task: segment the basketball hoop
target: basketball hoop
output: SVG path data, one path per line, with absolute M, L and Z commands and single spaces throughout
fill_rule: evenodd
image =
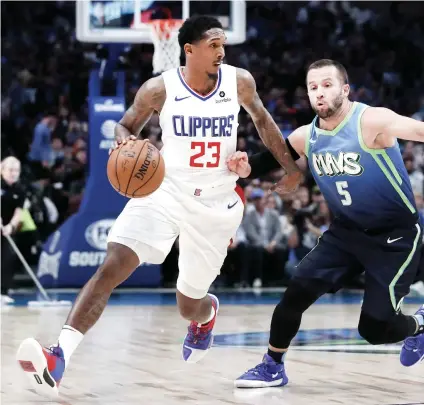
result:
M 173 68 L 179 67 L 181 50 L 178 41 L 178 30 L 181 26 L 184 20 L 168 18 L 170 19 L 159 19 L 147 21 L 151 29 L 151 37 L 154 45 L 153 66 L 153 73 L 157 74 Z

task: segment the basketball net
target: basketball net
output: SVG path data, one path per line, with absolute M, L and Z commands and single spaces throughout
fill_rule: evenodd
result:
M 180 65 L 180 56 L 181 50 L 178 41 L 178 30 L 184 20 L 172 19 L 159 19 L 155 20 L 151 20 L 147 23 L 150 24 L 152 41 L 154 45 L 153 66 L 153 73 L 158 74 L 164 71 L 181 66 Z

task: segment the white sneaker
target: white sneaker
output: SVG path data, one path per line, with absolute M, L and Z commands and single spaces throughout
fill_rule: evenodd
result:
M 62 349 L 58 346 L 53 346 L 49 348 L 42 347 L 38 341 L 32 338 L 28 338 L 22 342 L 17 352 L 16 359 L 22 371 L 29 381 L 35 391 L 43 396 L 53 398 L 58 396 L 58 388 L 65 370 L 65 363 Z
M 2 293 L 1 298 L 1 304 L 12 304 L 16 301 L 14 299 L 7 295 L 3 295 Z

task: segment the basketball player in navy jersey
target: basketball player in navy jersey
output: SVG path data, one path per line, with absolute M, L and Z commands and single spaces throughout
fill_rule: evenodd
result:
M 265 145 L 285 169 L 286 173 L 279 184 L 287 193 L 295 190 L 302 176 L 291 156 L 277 126 L 263 105 L 256 91 L 255 81 L 248 71 L 224 64 L 226 36 L 221 24 L 217 19 L 205 16 L 196 16 L 185 21 L 179 31 L 178 40 L 186 55 L 185 67 L 173 69 L 146 81 L 137 92 L 133 103 L 115 128 L 115 138 L 119 145 L 137 137 L 154 112 L 159 113 L 163 145 L 161 152 L 167 168 L 163 183 L 151 196 L 130 200 L 115 222 L 108 236 L 107 254 L 104 262 L 80 292 L 55 345 L 45 349 L 33 337 L 23 341 L 18 351 L 17 358 L 22 369 L 38 393 L 55 395 L 71 356 L 87 332 L 99 319 L 113 290 L 131 275 L 142 262 L 161 264 L 168 254 L 175 240 L 179 236 L 180 251 L 176 298 L 180 315 L 189 322 L 188 332 L 183 343 L 182 356 L 186 362 L 197 362 L 206 355 L 212 345 L 214 325 L 219 306 L 218 298 L 208 293 L 209 288 L 218 274 L 225 258 L 230 240 L 235 234 L 243 215 L 242 199 L 235 191 L 238 176 L 227 169 L 226 158 L 236 151 L 236 142 L 239 110 L 242 105 L 250 115 Z
M 365 293 L 358 328 L 362 337 L 372 344 L 385 344 L 404 341 L 399 358 L 404 366 L 411 366 L 424 358 L 424 305 L 412 316 L 403 315 L 400 310 L 401 303 L 418 273 L 422 240 L 422 230 L 408 175 L 403 163 L 397 140 L 401 139 L 424 142 L 424 123 L 397 114 L 387 108 L 375 108 L 349 100 L 348 74 L 341 64 L 332 60 L 319 60 L 309 67 L 306 81 L 310 102 L 317 115 L 311 124 L 296 129 L 288 138 L 287 143 L 295 160 L 304 155 L 308 158 L 309 167 L 335 218 L 329 230 L 324 233 L 315 247 L 300 263 L 295 274 L 282 299 L 275 309 L 272 318 L 268 353 L 264 355 L 262 363 L 249 370 L 235 381 L 235 387 L 256 388 L 286 385 L 288 381 L 284 366 L 284 360 L 291 341 L 299 330 L 302 316 L 306 309 L 325 293 L 340 288 L 342 281 L 365 271 Z M 242 177 L 250 176 L 251 168 L 246 154 L 238 151 L 228 159 L 228 167 Z M 260 156 L 254 156 L 251 162 L 267 159 L 266 169 L 271 170 L 278 167 L 266 151 Z

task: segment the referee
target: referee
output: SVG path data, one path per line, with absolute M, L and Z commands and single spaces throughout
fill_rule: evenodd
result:
M 7 294 L 12 285 L 14 270 L 14 263 L 16 258 L 15 254 L 5 236 L 12 235 L 16 232 L 21 223 L 22 211 L 25 199 L 25 195 L 18 185 L 21 169 L 20 161 L 14 157 L 6 157 L 1 164 L 1 303 L 12 303 L 15 301 Z

